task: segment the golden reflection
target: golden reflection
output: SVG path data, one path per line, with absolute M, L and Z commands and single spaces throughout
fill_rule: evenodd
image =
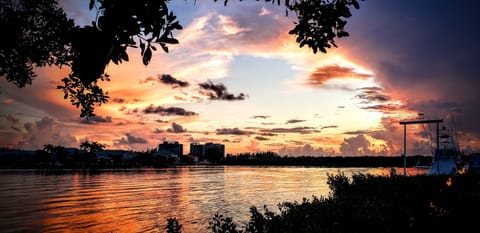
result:
M 446 182 L 447 187 L 451 187 L 453 182 L 452 178 L 450 177 L 449 177 Z

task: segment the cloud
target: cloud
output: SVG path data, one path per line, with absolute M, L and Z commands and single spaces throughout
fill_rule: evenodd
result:
M 6 120 L 7 119 L 10 123 L 14 124 L 18 124 L 20 122 L 19 118 L 17 118 L 10 114 L 6 114 L 8 115 L 4 116 Z
M 370 105 L 372 106 L 361 107 L 361 109 L 369 110 L 373 110 L 378 111 L 385 113 L 392 113 L 405 110 L 404 106 L 403 105 L 395 104 L 381 104 L 377 105 Z
M 174 133 L 183 133 L 187 132 L 187 129 L 184 128 L 180 125 L 174 122 L 173 121 L 171 129 L 170 127 L 168 130 L 167 128 L 167 132 Z
M 355 131 L 347 131 L 342 133 L 342 134 L 353 135 L 361 135 L 373 133 L 377 132 L 377 130 L 357 130 Z
M 62 124 L 49 117 L 45 117 L 33 123 L 31 122 L 26 122 L 24 125 L 24 130 L 22 134 L 22 139 L 18 143 L 18 147 L 26 149 L 41 149 L 46 144 L 61 145 L 65 147 L 74 147 L 78 146 L 78 142 L 76 138 L 70 134 L 69 130 Z
M 264 115 L 256 115 L 251 117 L 254 119 L 265 119 L 270 118 L 270 116 Z
M 153 133 L 158 134 L 160 134 L 164 132 L 163 130 L 156 128 L 153 130 Z
M 11 126 L 11 130 L 12 129 L 18 132 L 22 132 L 23 131 L 19 128 L 14 126 Z
M 261 136 L 256 136 L 255 139 L 260 141 L 264 141 L 271 140 L 269 138 Z
M 313 127 L 295 127 L 293 128 L 279 128 L 265 129 L 259 130 L 263 133 L 271 133 L 275 134 L 286 133 L 293 133 L 306 134 L 319 133 L 320 131 Z
M 145 139 L 141 137 L 135 136 L 128 133 L 125 134 L 126 137 L 122 137 L 119 139 L 115 141 L 114 145 L 124 145 L 141 144 L 145 144 L 149 142 Z
M 223 100 L 230 101 L 241 100 L 245 100 L 246 96 L 245 94 L 241 93 L 239 95 L 235 96 L 234 94 L 230 94 L 224 84 L 221 83 L 215 84 L 210 81 L 206 81 L 208 82 L 200 83 L 198 84 L 201 89 L 199 93 L 205 96 L 208 96 L 210 100 Z
M 248 135 L 252 133 L 252 132 L 239 129 L 240 128 L 219 128 L 221 129 L 216 129 L 216 134 L 219 135 Z
M 360 89 L 359 90 L 363 93 L 356 95 L 356 98 L 362 99 L 364 104 L 366 104 L 374 102 L 383 102 L 390 101 L 391 97 L 385 94 L 383 89 L 378 87 L 365 87 Z
M 170 85 L 174 88 L 181 87 L 186 87 L 190 85 L 188 82 L 183 81 L 179 80 L 168 74 L 161 74 L 163 75 L 159 76 L 159 80 L 164 84 L 166 84 Z
M 263 133 L 262 133 L 259 135 L 265 136 L 269 136 L 270 137 L 279 135 L 277 134 L 266 132 Z
M 336 154 L 334 149 L 326 149 L 321 147 L 315 148 L 309 144 L 301 143 L 299 144 L 304 146 L 290 147 L 285 146 L 280 149 L 278 153 L 283 156 L 291 156 L 295 157 L 302 156 L 331 156 Z
M 373 76 L 370 74 L 361 73 L 350 67 L 345 67 L 337 65 L 329 65 L 327 66 L 318 67 L 313 73 L 311 73 L 307 80 L 306 85 L 314 87 L 319 87 L 324 85 L 328 81 L 332 79 L 344 79 L 348 78 L 363 79 L 367 79 Z
M 128 100 L 124 98 L 120 98 L 116 97 L 118 98 L 112 98 L 110 101 L 114 103 L 120 104 L 135 103 L 140 102 L 141 100 L 136 98 L 129 100 Z
M 371 144 L 370 143 L 368 139 L 362 134 L 356 136 L 355 137 L 345 138 L 343 143 L 340 144 L 340 148 L 339 149 L 341 154 L 343 155 L 350 156 L 367 155 L 371 155 L 372 153 L 369 148 Z
M 144 84 L 152 82 L 153 83 L 157 82 L 158 80 L 159 79 L 152 76 L 150 76 L 144 79 L 139 81 L 141 83 L 139 84 Z
M 325 129 L 338 128 L 338 126 L 336 125 L 326 125 L 328 126 L 323 126 L 322 125 L 321 130 Z
M 173 88 L 181 88 L 188 87 L 190 84 L 188 82 L 177 79 L 172 76 L 173 75 L 167 74 L 160 74 L 162 75 L 158 75 L 156 78 L 151 76 L 148 77 L 143 80 L 140 81 L 141 84 L 151 83 L 155 83 L 156 82 L 171 86 Z
M 162 116 L 194 116 L 199 114 L 191 111 L 188 111 L 183 108 L 177 107 L 165 107 L 159 106 L 155 107 L 154 105 L 151 105 L 141 111 L 145 114 L 158 114 Z
M 97 115 L 90 117 L 86 118 L 82 118 L 80 121 L 80 123 L 84 124 L 88 124 L 105 123 L 112 123 L 112 117 L 110 116 L 103 117 L 98 115 Z
M 290 120 L 289 120 L 284 124 L 294 124 L 303 122 L 306 120 L 292 119 Z
M 406 108 L 410 111 L 422 112 L 436 118 L 444 118 L 454 112 L 456 125 L 470 135 L 480 135 L 480 124 L 475 123 L 480 117 L 480 93 L 477 89 L 480 85 L 478 60 L 480 60 L 480 31 L 471 29 L 478 27 L 478 20 L 476 14 L 480 6 L 480 1 L 455 2 L 427 0 L 426 1 L 406 3 L 381 1 L 364 8 L 358 12 L 358 20 L 351 20 L 351 35 L 355 36 L 356 40 L 344 40 L 344 51 L 359 63 L 368 64 L 368 68 L 375 71 L 375 79 L 385 88 L 392 99 L 403 99 Z M 371 107 L 389 111 L 391 106 L 379 106 Z M 377 101 L 376 104 L 383 104 Z

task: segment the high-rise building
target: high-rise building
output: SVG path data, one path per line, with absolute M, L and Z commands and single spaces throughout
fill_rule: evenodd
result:
M 173 142 L 169 142 L 165 141 L 161 144 L 159 144 L 158 148 L 159 152 L 161 150 L 169 151 L 179 156 L 182 156 L 183 154 L 183 144 L 178 143 L 177 141 Z
M 197 157 L 199 161 L 203 161 L 205 156 L 205 145 L 197 143 L 191 143 L 190 146 L 190 155 L 195 156 Z
M 225 147 L 223 144 L 209 143 L 203 144 L 195 143 L 191 143 L 190 146 L 190 154 L 194 156 L 198 157 L 199 161 L 207 160 L 210 162 L 218 162 L 224 159 L 225 153 Z

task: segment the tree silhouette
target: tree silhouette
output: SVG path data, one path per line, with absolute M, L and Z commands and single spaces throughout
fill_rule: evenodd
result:
M 0 76 L 5 76 L 8 81 L 19 87 L 30 85 L 35 75 L 33 68 L 53 65 L 61 67 L 66 66 L 71 68 L 70 74 L 62 80 L 62 84 L 56 87 L 64 92 L 64 98 L 69 99 L 72 104 L 81 110 L 80 117 L 94 116 L 94 107 L 108 102 L 108 93 L 98 86 L 99 81 L 108 81 L 110 77 L 105 72 L 105 67 L 111 62 L 119 64 L 130 59 L 126 51 L 128 47 L 139 48 L 143 64 L 147 66 L 158 46 L 165 52 L 169 52 L 168 45 L 180 43 L 172 34 L 182 28 L 175 15 L 168 7 L 169 0 L 139 0 L 133 1 L 89 0 L 89 10 L 97 10 L 97 18 L 89 25 L 84 27 L 74 26 L 73 20 L 67 18 L 65 13 L 58 5 L 56 0 L 0 0 L 0 28 L 2 35 L 0 42 Z M 284 5 L 287 13 L 292 12 L 297 15 L 296 26 L 288 32 L 296 36 L 296 41 L 300 47 L 309 46 L 315 54 L 319 51 L 326 53 L 328 48 L 336 47 L 335 38 L 350 35 L 344 29 L 347 20 L 351 15 L 350 8 L 359 9 L 358 0 L 320 0 L 316 1 L 298 0 L 264 0 L 273 4 Z M 229 0 L 224 0 L 226 6 Z
M 85 153 L 92 154 L 98 152 L 103 151 L 105 147 L 104 145 L 95 141 L 89 142 L 91 141 L 86 140 L 80 144 L 80 149 L 84 150 Z

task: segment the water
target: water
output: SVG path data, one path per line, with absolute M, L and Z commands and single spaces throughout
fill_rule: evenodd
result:
M 328 196 L 327 173 L 336 174 L 341 171 L 348 175 L 357 172 L 381 175 L 388 175 L 391 169 L 375 168 L 341 168 L 268 167 L 229 166 L 223 167 L 187 167 L 114 171 L 103 171 L 98 174 L 86 174 L 71 172 L 60 174 L 44 174 L 34 170 L 12 171 L 0 171 L 0 232 L 165 232 L 166 218 L 176 217 L 183 226 L 183 232 L 207 232 L 208 222 L 216 212 L 234 218 L 235 222 L 242 225 L 249 221 L 249 208 L 256 205 L 260 210 L 265 205 L 271 210 L 277 210 L 277 204 L 286 201 L 300 201 L 304 198 Z M 417 173 L 417 170 L 409 170 L 410 174 Z M 402 168 L 397 170 L 398 173 L 403 172 Z

